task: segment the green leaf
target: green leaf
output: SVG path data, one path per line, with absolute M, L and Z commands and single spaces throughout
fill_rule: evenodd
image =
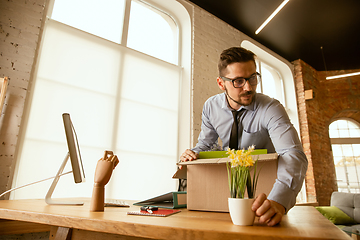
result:
M 252 181 L 251 180 L 250 171 L 248 171 L 247 182 L 246 184 L 247 186 L 248 197 L 251 198 L 255 197 L 254 196 L 254 193 L 252 183 L 251 183 Z

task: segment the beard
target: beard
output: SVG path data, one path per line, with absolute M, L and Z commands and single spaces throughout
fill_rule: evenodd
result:
M 225 92 L 228 98 L 229 99 L 234 102 L 238 104 L 243 106 L 247 106 L 251 104 L 253 102 L 255 94 L 255 91 L 247 91 L 239 95 L 238 94 L 238 98 L 236 100 L 229 95 L 226 86 L 225 88 Z M 250 101 L 243 101 L 242 102 L 241 97 L 246 97 L 248 96 L 252 96 Z

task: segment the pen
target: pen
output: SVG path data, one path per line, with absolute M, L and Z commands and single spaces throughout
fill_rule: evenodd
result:
M 143 211 L 146 211 L 151 214 L 154 213 L 152 212 L 158 210 L 158 209 L 157 207 L 145 206 L 144 206 L 140 208 L 142 212 Z

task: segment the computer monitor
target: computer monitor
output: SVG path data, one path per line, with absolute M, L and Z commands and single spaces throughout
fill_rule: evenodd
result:
M 79 145 L 78 142 L 76 133 L 73 125 L 70 118 L 70 114 L 66 113 L 62 114 L 67 142 L 67 144 L 70 156 L 73 174 L 75 183 L 80 183 L 84 181 L 85 181 L 85 175 L 82 162 Z
M 68 160 L 70 158 L 74 180 L 75 183 L 80 183 L 85 181 L 85 175 L 81 157 L 80 150 L 78 142 L 76 133 L 69 114 L 67 113 L 62 114 L 65 132 L 67 141 L 68 151 L 62 164 L 45 198 L 46 203 L 49 204 L 73 205 L 83 205 L 83 202 L 77 202 L 57 201 L 52 199 L 51 196 L 54 190 L 59 179 L 60 178 Z

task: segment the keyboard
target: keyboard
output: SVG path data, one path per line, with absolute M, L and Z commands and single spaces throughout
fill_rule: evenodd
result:
M 130 207 L 130 205 L 126 202 L 122 200 L 114 199 L 105 199 L 105 201 L 104 206 L 107 207 Z

